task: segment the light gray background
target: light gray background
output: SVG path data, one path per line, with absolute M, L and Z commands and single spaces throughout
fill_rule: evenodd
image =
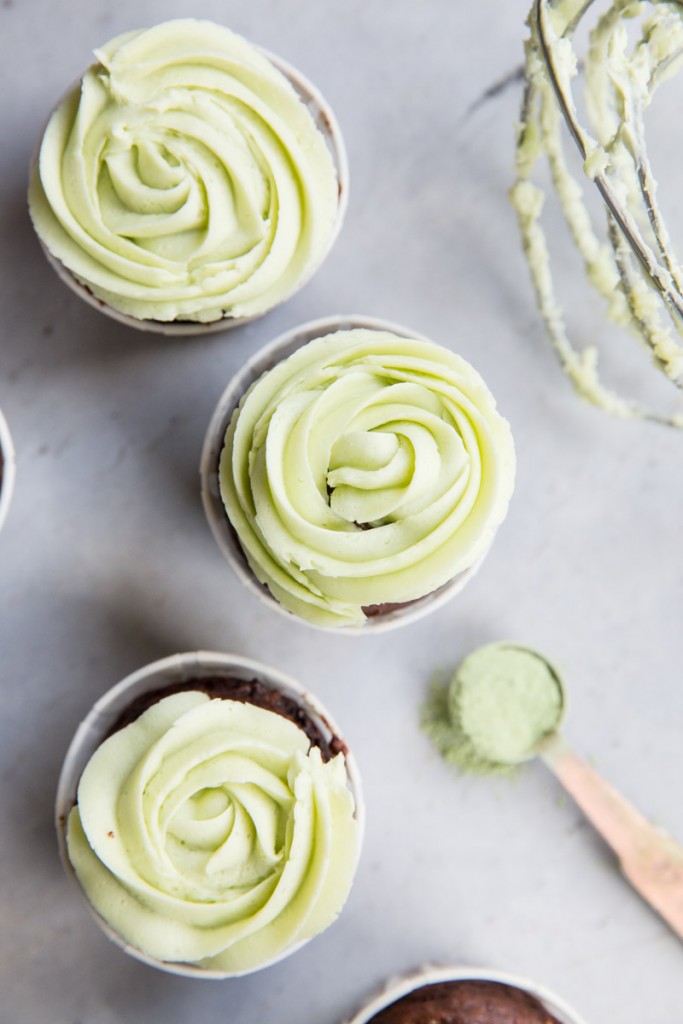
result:
M 520 65 L 526 2 L 266 0 L 243 2 L 5 0 L 0 6 L 2 336 L 0 342 L 0 398 L 19 451 L 16 497 L 0 541 L 0 747 L 2 759 L 0 1017 L 6 1024 L 110 1024 L 123 1021 L 258 1024 L 338 1024 L 388 976 L 430 962 L 466 962 L 521 973 L 555 989 L 594 1023 L 671 1024 L 683 1018 L 683 948 L 620 877 L 611 856 L 539 763 L 513 782 L 456 776 L 439 761 L 418 729 L 419 707 L 432 674 L 450 670 L 471 647 L 502 637 L 536 645 L 563 666 L 571 693 L 566 735 L 648 815 L 683 840 L 681 698 L 683 566 L 680 541 L 683 437 L 657 427 L 617 422 L 577 400 L 543 340 L 506 192 L 512 180 L 513 127 L 522 88 L 516 82 L 479 104 L 486 90 Z M 100 694 L 137 666 L 168 653 L 197 647 L 231 650 L 275 663 L 320 695 L 343 726 L 364 774 L 368 813 L 366 844 L 354 889 L 342 917 L 328 932 L 286 962 L 245 980 L 203 983 L 168 977 L 125 957 L 100 934 L 60 870 L 52 828 L 52 802 L 61 759 L 79 719 Z M 353 175 L 347 223 L 325 267 L 290 303 L 244 329 L 199 340 L 170 341 L 125 329 L 82 304 L 63 286 L 41 256 L 24 207 L 29 157 L 51 105 L 88 62 L 91 49 L 121 31 L 191 12 L 222 21 L 299 66 L 332 101 L 345 133 Z M 481 573 L 453 603 L 418 624 L 376 638 L 332 636 L 287 621 L 244 593 L 217 551 L 200 508 L 197 468 L 204 431 L 223 386 L 248 355 L 285 328 L 328 313 L 352 311 L 393 318 L 462 353 L 482 371 L 513 426 L 519 457 L 518 485 L 510 514 Z M 584 341 L 603 323 L 585 308 L 583 280 L 568 283 Z

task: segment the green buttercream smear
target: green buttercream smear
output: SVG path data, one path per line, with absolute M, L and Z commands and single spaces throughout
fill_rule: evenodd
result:
M 338 627 L 363 625 L 366 606 L 413 601 L 431 593 L 472 566 L 485 554 L 507 510 L 514 484 L 515 454 L 510 430 L 485 383 L 469 363 L 446 348 L 424 339 L 400 337 L 387 331 L 357 329 L 337 332 L 309 342 L 263 375 L 245 394 L 228 427 L 220 462 L 220 490 L 226 511 L 253 572 L 287 610 L 315 624 Z
M 195 963 L 209 969 L 229 972 L 255 969 L 326 928 L 341 910 L 350 888 L 358 856 L 358 831 L 342 753 L 326 763 L 301 729 L 280 715 L 255 706 L 189 691 L 166 697 L 102 743 L 85 768 L 78 787 L 77 802 L 68 819 L 67 840 L 69 858 L 91 904 L 116 933 L 131 946 L 160 961 Z
M 183 19 L 119 36 L 95 52 L 98 61 L 50 116 L 29 188 L 29 212 L 45 248 L 108 306 L 140 319 L 213 321 L 225 316 L 255 316 L 285 298 L 315 269 L 331 240 L 338 209 L 338 184 L 333 162 L 313 117 L 285 76 L 253 46 L 224 27 L 203 20 Z
M 495 643 L 476 650 L 463 661 L 447 686 L 434 686 L 423 708 L 423 728 L 445 760 L 464 771 L 482 773 L 509 773 L 513 766 L 535 754 L 543 742 L 558 726 L 563 710 L 563 692 L 559 676 L 543 657 L 528 649 Z

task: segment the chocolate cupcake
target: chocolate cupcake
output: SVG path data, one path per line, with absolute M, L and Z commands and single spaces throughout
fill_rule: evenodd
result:
M 12 440 L 7 423 L 0 410 L 0 530 L 7 516 L 14 487 L 15 469 L 15 455 Z
M 215 538 L 241 579 L 270 604 L 320 628 L 353 630 L 382 629 L 410 622 L 442 604 L 460 590 L 480 565 L 506 512 L 514 485 L 515 455 L 510 431 L 481 377 L 465 360 L 443 347 L 396 325 L 361 317 L 336 317 L 295 328 L 262 350 L 234 378 L 219 403 L 208 430 L 201 463 L 203 501 Z
M 362 840 L 363 806 L 355 763 L 336 727 L 318 701 L 276 670 L 236 656 L 200 652 L 164 659 L 134 673 L 100 699 L 77 731 L 64 763 L 57 794 L 56 819 L 61 855 L 68 874 L 77 882 L 100 926 L 115 943 L 140 960 L 173 973 L 219 979 L 252 972 L 287 956 L 329 926 L 339 914 L 350 889 Z
M 464 968 L 432 968 L 393 983 L 349 1022 L 349 1024 L 452 1024 L 583 1024 L 577 1014 L 552 993 L 520 978 L 498 972 Z
M 95 52 L 97 61 L 52 113 L 34 162 L 29 191 L 30 214 L 45 252 L 62 279 L 86 301 L 129 326 L 171 334 L 187 334 L 222 329 L 263 314 L 295 292 L 321 264 L 339 231 L 347 203 L 348 173 L 343 140 L 332 111 L 318 92 L 298 71 L 220 25 L 197 19 L 180 19 L 116 37 Z

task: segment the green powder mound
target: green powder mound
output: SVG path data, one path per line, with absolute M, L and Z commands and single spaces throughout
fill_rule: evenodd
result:
M 515 765 L 533 755 L 546 738 L 557 729 L 563 710 L 562 685 L 558 674 L 542 656 L 528 649 L 504 644 L 493 644 L 474 651 L 462 662 L 447 686 L 433 686 L 423 708 L 422 727 L 444 759 L 464 771 L 483 774 L 496 773 L 510 774 Z
M 514 774 L 514 768 L 509 765 L 502 765 L 482 757 L 462 728 L 460 722 L 452 719 L 449 702 L 450 686 L 434 682 L 431 688 L 422 710 L 422 729 L 445 761 L 465 772 L 483 774 Z

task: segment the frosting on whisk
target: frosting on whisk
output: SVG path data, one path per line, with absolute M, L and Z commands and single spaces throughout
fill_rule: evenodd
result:
M 531 178 L 540 158 L 547 157 L 554 190 L 589 280 L 606 302 L 608 318 L 631 329 L 650 350 L 654 363 L 678 386 L 683 385 L 683 274 L 657 200 L 657 186 L 647 154 L 643 115 L 661 82 L 680 69 L 683 58 L 683 7 L 670 0 L 614 0 L 593 27 L 584 64 L 586 109 L 589 130 L 580 123 L 571 86 L 578 73 L 578 58 L 572 42 L 575 29 L 591 5 L 583 0 L 536 0 L 529 17 L 530 36 L 526 45 L 526 82 L 517 145 L 517 180 L 511 192 L 539 306 L 548 335 L 577 391 L 585 398 L 619 416 L 651 419 L 683 428 L 683 413 L 668 414 L 653 411 L 604 387 L 597 373 L 597 347 L 578 350 L 570 340 L 555 292 L 546 237 L 540 222 L 545 196 Z M 607 207 L 607 242 L 598 236 L 584 201 L 581 184 L 568 169 L 562 145 L 565 120 L 580 150 L 587 178 L 594 181 Z M 630 44 L 627 23 L 633 33 L 635 16 L 641 17 L 639 38 Z

